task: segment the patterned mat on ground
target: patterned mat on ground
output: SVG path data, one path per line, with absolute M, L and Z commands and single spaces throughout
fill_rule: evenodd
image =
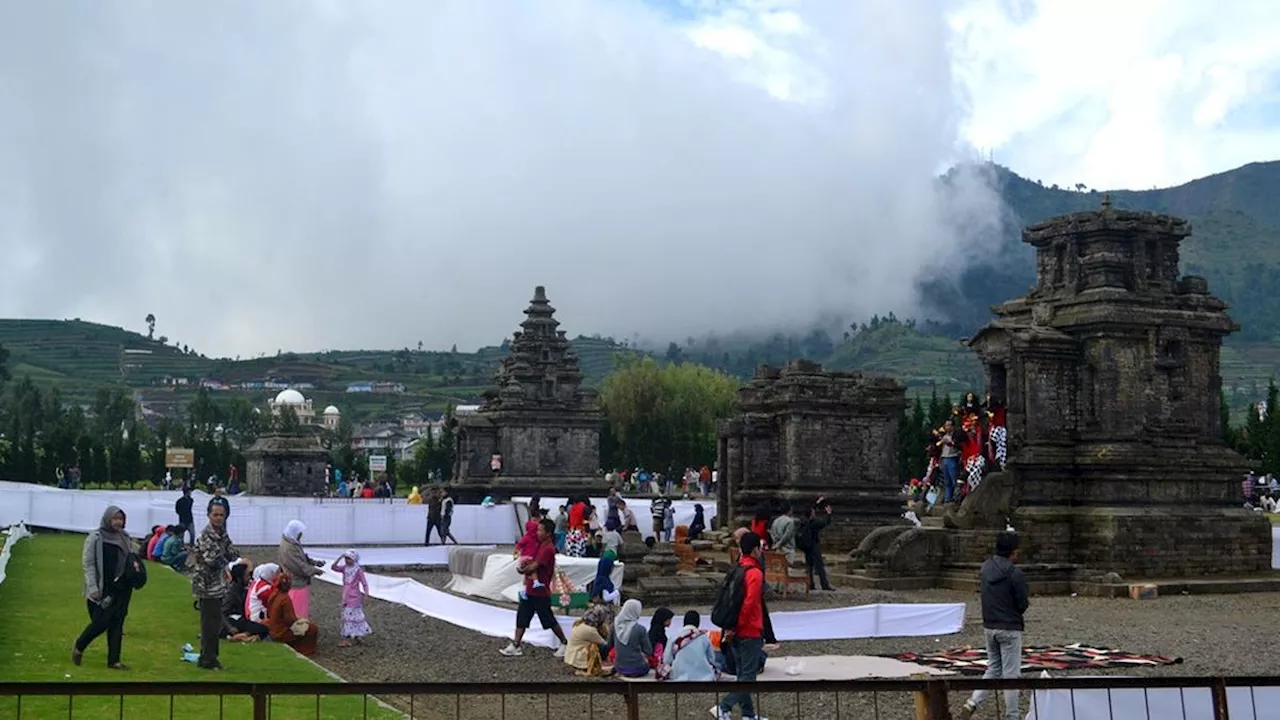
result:
M 1023 672 L 1045 670 L 1072 670 L 1169 665 L 1183 663 L 1183 658 L 1133 653 L 1079 644 L 1027 647 L 1023 649 Z M 906 653 L 888 656 L 898 660 L 955 671 L 969 675 L 982 675 L 987 669 L 987 654 L 984 648 L 964 647 L 939 652 L 922 654 Z

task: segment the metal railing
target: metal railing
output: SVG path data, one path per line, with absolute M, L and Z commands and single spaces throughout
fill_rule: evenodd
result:
M 1084 720 L 1100 716 L 1118 720 L 1228 720 L 1232 717 L 1256 720 L 1278 716 L 1275 699 L 1256 699 L 1257 688 L 1280 688 L 1280 677 L 1124 677 L 1120 676 L 995 679 L 932 676 L 905 680 L 769 681 L 750 683 L 561 682 L 543 683 L 298 683 L 170 682 L 0 683 L 0 718 L 77 717 L 77 709 L 90 717 L 164 717 L 176 718 L 194 714 L 182 703 L 204 701 L 199 717 L 211 717 L 216 697 L 217 717 L 286 720 L 294 718 L 423 718 L 547 720 L 570 718 L 636 720 L 691 717 L 705 720 L 709 709 L 732 691 L 751 692 L 758 714 L 776 720 L 816 719 L 820 718 L 948 720 L 972 690 L 994 691 L 975 717 L 1003 717 L 1002 690 L 1020 690 L 1020 718 L 1034 710 L 1034 718 Z M 1106 714 L 1077 711 L 1077 691 L 1105 693 Z M 1046 691 L 1067 691 L 1070 703 L 1056 703 L 1052 711 L 1040 706 Z M 1117 709 L 1116 691 L 1141 692 L 1142 702 Z M 1178 702 L 1165 695 L 1163 709 L 1151 699 L 1152 691 L 1177 691 Z M 126 705 L 126 698 L 152 698 L 144 711 Z M 1238 689 L 1236 706 L 1229 708 L 1228 697 L 1231 689 Z

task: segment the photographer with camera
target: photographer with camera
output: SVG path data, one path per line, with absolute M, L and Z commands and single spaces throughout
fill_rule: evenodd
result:
M 809 507 L 803 528 L 799 531 L 795 545 L 804 553 L 806 569 L 811 590 L 815 589 L 814 576 L 816 571 L 822 590 L 833 591 L 828 578 L 821 550 L 821 533 L 831 522 L 833 509 L 829 501 L 824 497 L 820 497 Z

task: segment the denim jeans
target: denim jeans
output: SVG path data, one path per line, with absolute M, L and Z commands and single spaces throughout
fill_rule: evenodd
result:
M 735 678 L 739 682 L 754 682 L 760 669 L 764 642 L 763 638 L 745 639 L 734 638 L 728 651 L 733 653 L 737 673 Z M 719 707 L 722 714 L 730 714 L 735 704 L 740 707 L 743 718 L 755 717 L 755 711 L 750 693 L 742 692 L 733 692 L 725 695 Z
M 941 460 L 942 468 L 944 479 L 944 503 L 952 503 L 956 494 L 956 486 L 960 471 L 960 462 L 958 457 L 948 457 Z
M 1022 661 L 1022 631 L 984 629 L 988 659 L 988 666 L 983 678 L 993 678 L 1014 679 L 1020 677 Z M 1004 690 L 1005 717 L 1011 720 L 1019 720 L 1019 690 Z M 968 703 L 976 708 L 990 694 L 986 689 L 975 690 Z

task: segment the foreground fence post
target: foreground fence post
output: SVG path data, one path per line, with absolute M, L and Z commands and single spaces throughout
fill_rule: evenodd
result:
M 253 720 L 267 720 L 268 716 L 268 694 L 256 684 L 252 686 L 251 693 L 253 708 Z
M 638 692 L 634 683 L 626 683 L 626 690 L 624 697 L 626 708 L 626 716 L 627 720 L 639 720 L 640 714 Z
M 930 720 L 929 713 L 928 697 L 925 691 L 915 691 L 914 696 L 915 720 Z M 911 679 L 916 680 L 927 680 L 929 676 L 923 673 L 911 674 Z
M 949 707 L 948 688 L 946 681 L 930 680 L 927 685 L 928 707 L 928 720 L 952 720 Z
M 1212 684 L 1210 688 L 1212 697 L 1214 718 L 1216 720 L 1229 720 L 1229 712 L 1227 700 L 1226 682 L 1221 678 L 1217 678 Z

